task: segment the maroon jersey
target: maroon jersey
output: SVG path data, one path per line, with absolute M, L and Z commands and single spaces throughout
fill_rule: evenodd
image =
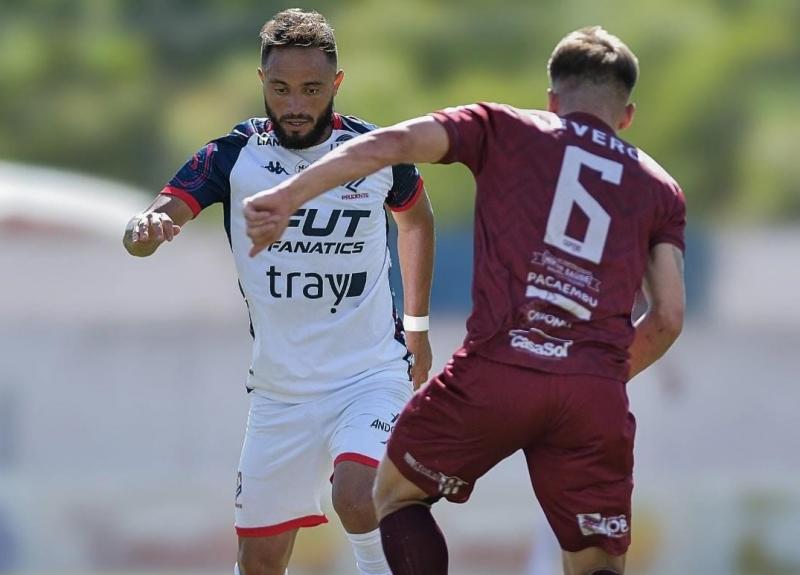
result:
M 433 115 L 449 132 L 450 149 L 440 163 L 462 162 L 471 170 L 477 182 L 474 243 L 473 309 L 467 323 L 466 349 L 494 360 L 553 373 L 589 374 L 625 381 L 629 374 L 628 350 L 635 332 L 630 318 L 635 296 L 641 285 L 651 247 L 664 241 L 684 249 L 685 201 L 679 185 L 646 154 L 617 137 L 613 129 L 591 114 L 574 113 L 562 118 L 547 112 L 514 109 L 508 106 L 485 103 L 443 110 Z

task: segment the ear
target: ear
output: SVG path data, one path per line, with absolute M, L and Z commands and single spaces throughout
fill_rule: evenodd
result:
M 259 66 L 257 69 L 257 74 L 260 81 L 263 84 L 265 80 L 265 73 L 263 69 Z
M 339 87 L 341 84 L 344 78 L 344 74 L 343 70 L 339 70 L 336 74 L 333 85 L 333 93 L 335 96 L 338 92 Z
M 554 113 L 558 114 L 559 108 L 559 98 L 558 93 L 554 92 L 552 88 L 547 89 L 548 103 L 548 111 Z
M 628 103 L 625 107 L 624 114 L 617 127 L 619 131 L 627 129 L 632 123 L 635 115 L 636 107 L 635 103 Z

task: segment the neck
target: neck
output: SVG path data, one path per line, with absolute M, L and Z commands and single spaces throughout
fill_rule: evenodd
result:
M 572 113 L 583 113 L 593 115 L 601 120 L 616 131 L 618 128 L 620 121 L 617 114 L 613 113 L 612 111 L 596 105 L 562 105 L 558 108 L 558 115 L 565 116 Z

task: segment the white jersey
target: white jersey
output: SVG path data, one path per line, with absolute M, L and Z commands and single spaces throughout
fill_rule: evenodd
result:
M 195 213 L 216 202 L 223 203 L 225 224 L 249 312 L 254 343 L 248 386 L 281 401 L 297 402 L 312 399 L 378 373 L 394 374 L 402 381 L 408 381 L 408 357 L 389 282 L 390 257 L 387 245 L 387 219 L 384 204 L 397 211 L 412 207 L 424 185 L 414 165 L 394 166 L 328 191 L 303 206 L 294 214 L 282 239 L 251 259 L 248 254 L 250 244 L 241 208 L 242 200 L 299 172 L 344 141 L 375 128 L 360 120 L 335 114 L 332 135 L 322 144 L 301 150 L 282 148 L 267 119 L 252 119 L 238 125 L 229 135 L 211 142 L 182 167 L 161 193 L 176 195 L 188 203 Z

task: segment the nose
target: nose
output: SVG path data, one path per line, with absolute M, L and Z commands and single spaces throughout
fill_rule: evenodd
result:
M 303 102 L 301 97 L 296 95 L 292 95 L 287 98 L 286 104 L 286 113 L 293 116 L 304 115 Z

